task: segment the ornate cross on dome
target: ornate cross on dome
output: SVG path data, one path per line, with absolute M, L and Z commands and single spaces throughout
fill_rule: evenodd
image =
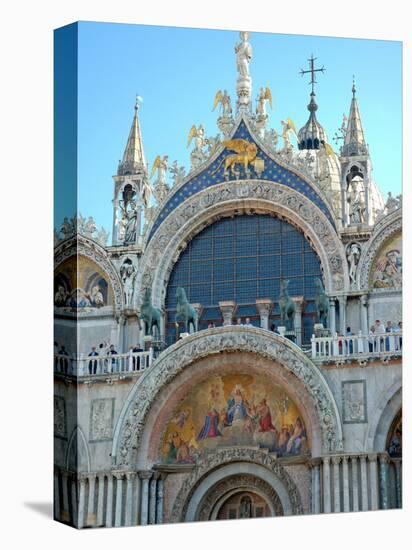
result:
M 320 68 L 315 68 L 315 60 L 318 58 L 314 58 L 312 53 L 311 58 L 308 59 L 309 65 L 309 69 L 307 70 L 300 69 L 300 74 L 303 76 L 308 73 L 312 74 L 311 75 L 311 79 L 309 83 L 312 87 L 312 94 L 314 94 L 314 84 L 317 83 L 316 77 L 316 73 L 318 72 L 322 72 L 322 73 L 326 70 L 324 66 Z

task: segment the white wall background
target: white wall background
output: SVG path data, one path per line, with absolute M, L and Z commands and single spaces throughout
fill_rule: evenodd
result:
M 52 121 L 52 29 L 78 19 L 183 26 L 242 29 L 290 33 L 333 35 L 404 40 L 405 126 L 404 196 L 406 205 L 411 206 L 410 195 L 411 45 L 409 3 L 399 0 L 390 2 L 349 0 L 342 2 L 329 0 L 282 2 L 215 0 L 196 1 L 124 0 L 73 0 L 69 2 L 16 0 L 2 4 L 1 52 L 0 151 L 2 169 L 0 178 L 2 255 L 0 312 L 2 317 L 0 386 L 1 428 L 1 536 L 3 548 L 82 548 L 97 547 L 103 550 L 119 545 L 135 548 L 156 547 L 209 549 L 266 547 L 317 548 L 333 544 L 333 548 L 405 548 L 408 535 L 407 511 L 368 513 L 318 517 L 270 519 L 251 522 L 226 522 L 191 525 L 85 531 L 79 532 L 51 521 L 52 477 Z M 412 393 L 409 361 L 404 360 L 405 395 Z M 405 413 L 405 445 L 410 451 L 412 428 Z M 405 469 L 405 505 L 410 501 L 410 476 Z M 405 245 L 405 281 L 409 281 L 410 253 Z M 411 308 L 405 307 L 405 327 L 410 326 Z M 411 217 L 406 215 L 405 223 L 409 234 Z M 411 297 L 409 282 L 404 303 Z M 410 414 L 412 399 L 405 399 L 410 405 L 404 409 Z M 406 356 L 410 357 L 410 345 L 407 341 Z

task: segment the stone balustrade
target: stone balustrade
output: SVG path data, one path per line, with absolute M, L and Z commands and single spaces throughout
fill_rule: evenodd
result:
M 343 336 L 336 335 L 330 336 L 317 337 L 313 335 L 311 341 L 311 355 L 313 360 L 323 362 L 340 360 L 356 360 L 369 359 L 375 357 L 394 357 L 402 355 L 402 332 L 385 333 L 381 335 L 373 336 L 365 335 L 360 331 L 357 335 Z
M 74 376 L 81 377 L 121 373 L 134 373 L 142 371 L 150 367 L 154 358 L 153 350 L 151 347 L 149 351 L 134 353 L 130 352 L 121 354 L 90 357 L 81 355 L 76 358 L 68 355 L 54 354 L 54 372 Z

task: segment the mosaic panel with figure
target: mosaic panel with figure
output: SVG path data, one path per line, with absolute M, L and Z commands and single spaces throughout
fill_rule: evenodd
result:
M 307 434 L 303 419 L 297 406 L 281 387 L 273 383 L 268 377 L 245 374 L 232 374 L 210 378 L 202 382 L 189 393 L 174 410 L 165 429 L 161 449 L 162 461 L 169 463 L 193 463 L 206 452 L 220 446 L 255 445 L 276 453 L 280 456 L 287 457 L 305 454 L 309 450 Z

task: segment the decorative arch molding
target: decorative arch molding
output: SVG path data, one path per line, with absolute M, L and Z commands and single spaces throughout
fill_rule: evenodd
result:
M 365 452 L 385 452 L 387 436 L 390 428 L 395 417 L 398 413 L 402 406 L 402 383 L 399 379 L 387 390 L 383 392 L 377 401 L 378 404 L 372 414 L 366 435 L 364 445 Z
M 338 409 L 332 393 L 322 373 L 296 345 L 276 334 L 257 328 L 227 326 L 205 330 L 186 337 L 164 351 L 136 383 L 127 398 L 115 429 L 112 451 L 114 465 L 127 467 L 136 461 L 136 451 L 140 445 L 148 415 L 162 389 L 172 382 L 177 375 L 184 371 L 201 358 L 223 352 L 232 352 L 247 351 L 270 359 L 298 378 L 307 391 L 317 415 L 320 428 L 320 451 L 325 452 L 342 450 L 342 425 Z
M 189 241 L 204 228 L 220 218 L 242 214 L 250 214 L 259 213 L 277 215 L 301 230 L 312 245 L 320 259 L 324 275 L 326 293 L 341 293 L 349 288 L 348 270 L 344 247 L 335 230 L 325 214 L 304 195 L 282 184 L 260 180 L 241 180 L 221 183 L 196 194 L 176 208 L 160 226 L 147 246 L 139 272 L 137 287 L 143 289 L 151 287 L 153 303 L 158 307 L 162 307 L 166 294 L 165 290 L 172 268 Z
M 124 296 L 122 285 L 119 276 L 106 251 L 103 247 L 96 242 L 78 234 L 72 238 L 61 243 L 56 247 L 54 256 L 55 260 L 55 268 L 72 256 L 76 256 L 80 255 L 90 259 L 98 265 L 107 276 L 112 287 L 114 299 L 115 313 L 119 314 L 123 306 Z
M 397 233 L 402 231 L 402 210 L 401 208 L 384 217 L 375 227 L 371 237 L 366 246 L 363 250 L 359 261 L 359 265 L 357 279 L 358 288 L 362 290 L 367 290 L 369 286 L 370 273 L 374 259 L 385 242 L 395 235 Z
M 236 473 L 241 475 L 252 473 L 254 477 L 261 481 L 257 482 L 260 487 L 267 486 L 277 495 L 280 501 L 283 513 L 287 515 L 304 514 L 301 496 L 297 487 L 289 475 L 276 457 L 261 449 L 238 447 L 221 449 L 209 454 L 200 461 L 183 484 L 175 500 L 171 514 L 170 522 L 194 521 L 201 510 L 202 502 L 207 496 L 211 489 L 217 484 Z
M 221 508 L 230 497 L 242 492 L 251 492 L 259 495 L 266 502 L 274 516 L 283 516 L 284 514 L 282 503 L 278 494 L 268 482 L 261 478 L 251 474 L 237 474 L 227 477 L 221 481 L 217 482 L 206 494 L 200 503 L 197 510 L 195 519 L 201 521 L 216 520 Z
M 76 471 L 79 470 L 83 473 L 91 472 L 91 460 L 87 440 L 80 426 L 76 425 L 73 430 L 69 439 L 64 461 L 66 470 L 72 470 Z M 76 457 L 76 467 L 71 469 L 70 460 L 70 455 L 73 449 Z

